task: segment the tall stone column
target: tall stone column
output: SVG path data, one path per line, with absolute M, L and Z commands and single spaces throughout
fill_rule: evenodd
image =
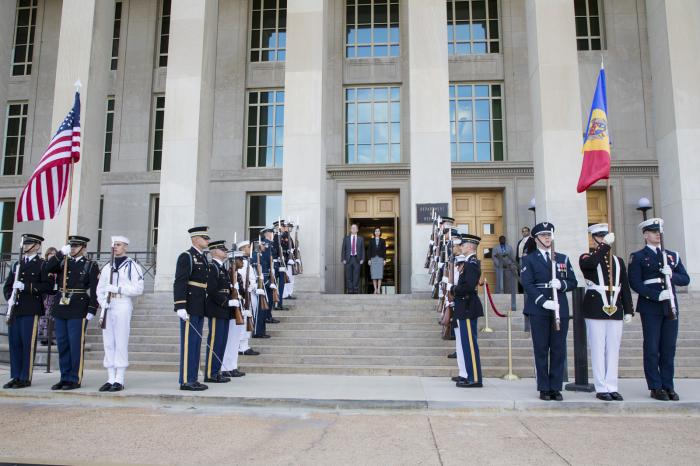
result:
M 321 292 L 324 288 L 325 200 L 325 159 L 323 151 L 323 85 L 325 54 L 324 26 L 325 20 L 326 0 L 295 0 L 287 4 L 287 51 L 285 67 L 285 110 L 282 215 L 300 223 L 300 238 L 304 269 L 304 273 L 295 277 L 295 289 L 302 291 Z
M 207 212 L 214 104 L 214 93 L 218 0 L 197 1 L 183 0 L 172 0 L 166 88 L 163 159 L 161 168 L 159 229 L 155 291 L 170 291 L 172 287 L 177 257 L 179 253 L 189 247 L 188 228 L 208 221 Z
M 452 196 L 449 119 L 449 78 L 447 48 L 447 23 L 445 2 L 441 0 L 408 0 L 406 4 L 408 32 L 408 48 L 401 51 L 408 54 L 408 81 L 407 92 L 403 92 L 402 102 L 408 105 L 409 113 L 408 128 L 404 124 L 403 131 L 409 131 L 410 154 L 411 242 L 411 288 L 412 292 L 429 290 L 429 279 L 424 263 L 432 226 L 428 224 L 418 224 L 416 204 L 425 203 L 451 203 Z M 439 180 L 436 184 L 430 180 Z M 404 146 L 404 159 L 406 150 Z
M 50 134 L 53 135 L 73 104 L 75 90 L 74 83 L 78 80 L 82 81 L 81 96 L 81 139 L 82 153 L 80 162 L 74 165 L 74 180 L 72 188 L 71 233 L 85 235 L 96 241 L 97 237 L 105 121 L 105 102 L 108 84 L 114 9 L 114 0 L 64 0 L 62 4 L 53 105 Z M 43 230 L 46 245 L 61 247 L 66 241 L 66 225 L 68 221 L 67 198 L 58 215 L 52 220 L 44 221 Z M 32 166 L 27 170 L 28 174 L 36 167 Z M 33 69 L 38 72 L 36 64 Z
M 697 147 L 700 140 L 700 88 L 697 83 L 700 76 L 700 61 L 697 54 L 700 49 L 700 3 L 694 0 L 646 0 L 649 45 L 652 75 L 654 122 L 661 194 L 661 214 L 665 221 L 665 243 L 668 248 L 679 252 L 691 278 L 690 289 L 700 291 L 700 244 L 697 240 L 697 233 L 700 229 L 700 186 L 697 181 L 700 174 L 700 158 Z
M 537 221 L 550 221 L 556 226 L 555 249 L 570 256 L 573 267 L 578 267 L 576 258 L 588 248 L 587 237 L 587 206 L 585 193 L 578 194 L 576 190 L 582 159 L 582 115 L 578 61 L 575 36 L 574 9 L 573 2 L 569 0 L 526 0 L 526 7 L 528 59 L 532 113 L 534 174 Z

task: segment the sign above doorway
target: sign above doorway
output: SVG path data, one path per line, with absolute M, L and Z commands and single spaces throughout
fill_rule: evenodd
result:
M 448 216 L 448 203 L 428 203 L 424 204 L 416 204 L 417 212 L 417 224 L 431 224 L 433 211 L 438 215 L 442 217 Z

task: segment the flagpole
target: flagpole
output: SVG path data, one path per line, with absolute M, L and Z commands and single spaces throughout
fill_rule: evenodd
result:
M 66 228 L 66 244 L 68 244 L 70 232 L 71 219 L 72 195 L 73 185 L 74 163 L 72 155 L 71 156 L 71 161 L 69 171 L 68 204 Z M 65 257 L 64 260 L 63 274 L 62 291 L 62 295 L 60 299 L 60 305 L 67 305 L 71 302 L 67 295 L 67 270 L 69 257 Z

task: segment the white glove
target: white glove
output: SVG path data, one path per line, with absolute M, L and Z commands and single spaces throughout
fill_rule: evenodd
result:
M 286 268 L 280 268 L 279 271 L 280 273 L 284 274 L 288 273 L 287 272 Z
M 7 303 L 8 309 L 8 310 L 12 308 L 14 306 L 15 302 L 13 299 L 9 299 Z M 9 318 L 9 315 L 6 316 Z
M 603 241 L 606 244 L 610 246 L 614 243 L 615 239 L 615 234 L 611 232 L 609 233 L 608 233 L 604 236 Z
M 660 270 L 661 273 L 667 276 L 671 277 L 673 273 L 673 272 L 670 266 L 668 265 L 664 265 Z
M 444 264 L 443 262 L 438 262 L 438 266 L 441 270 L 443 268 Z
M 443 275 L 441 282 L 447 284 L 449 284 L 449 280 L 448 277 L 444 276 Z
M 86 316 L 86 319 L 88 322 L 92 320 L 95 316 L 94 314 L 88 312 Z
M 239 289 L 239 285 L 237 281 L 234 284 L 234 288 L 237 292 Z
M 270 284 L 270 288 L 274 290 L 275 289 L 277 289 L 277 285 L 273 284 Z
M 292 248 L 291 249 L 290 247 L 289 252 L 291 255 L 294 251 L 294 249 Z
M 256 289 L 256 295 L 260 296 L 261 295 L 265 295 L 266 293 L 264 289 L 258 289 L 260 288 Z
M 104 317 L 105 307 L 104 307 L 100 310 L 100 314 L 98 322 L 99 322 L 101 328 L 103 321 Z
M 452 284 L 448 283 L 446 287 L 446 290 L 449 292 L 453 286 Z
M 544 308 L 550 310 L 554 311 L 559 309 L 559 304 L 554 302 L 553 300 L 546 300 L 543 305 Z
M 552 288 L 559 290 L 562 288 L 562 285 L 560 280 L 555 278 L 556 279 L 552 279 L 549 283 L 549 287 Z
M 659 302 L 670 300 L 671 294 L 669 290 L 665 289 L 660 292 L 658 299 Z
M 23 282 L 19 281 L 15 281 L 13 285 L 13 289 L 17 289 L 21 291 L 24 290 L 25 286 Z
M 228 306 L 231 307 L 240 307 L 240 301 L 236 299 L 231 299 L 229 300 L 228 301 Z
M 105 286 L 105 290 L 109 293 L 113 293 L 118 294 L 119 292 L 119 288 L 117 285 L 111 284 L 109 284 Z
M 430 246 L 433 246 L 434 244 L 434 240 L 430 240 L 429 243 Z
M 630 323 L 632 320 L 632 314 L 624 314 L 624 319 L 623 317 L 624 323 Z
M 61 247 L 61 252 L 63 255 L 67 255 L 70 253 L 71 247 L 70 245 L 63 245 L 65 246 Z
M 248 309 L 244 310 L 243 313 L 242 313 L 244 317 L 248 317 L 249 318 L 253 316 L 252 313 L 252 311 Z
M 184 309 L 178 309 L 177 312 L 178 317 L 184 321 L 185 321 L 189 320 L 189 316 L 186 310 Z

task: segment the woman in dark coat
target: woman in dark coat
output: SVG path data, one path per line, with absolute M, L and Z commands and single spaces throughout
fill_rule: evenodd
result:
M 386 244 L 385 240 L 381 238 L 381 230 L 378 226 L 374 231 L 374 237 L 369 242 L 369 255 L 370 273 L 374 288 L 374 294 L 381 294 L 381 284 L 383 277 L 385 261 L 386 261 Z

